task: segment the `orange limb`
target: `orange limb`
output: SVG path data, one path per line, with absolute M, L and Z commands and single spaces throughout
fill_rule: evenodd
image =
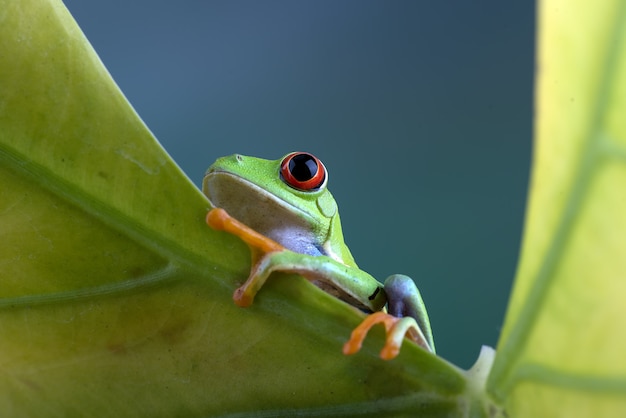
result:
M 224 209 L 218 208 L 214 208 L 207 213 L 206 220 L 207 224 L 212 228 L 216 230 L 222 230 L 230 233 L 240 238 L 253 250 L 259 250 L 263 253 L 285 250 L 285 248 L 276 242 L 260 234 L 229 215 Z
M 346 355 L 354 354 L 360 350 L 363 342 L 369 331 L 376 324 L 381 323 L 385 326 L 386 334 L 386 339 L 385 344 L 380 353 L 380 357 L 385 360 L 390 360 L 396 357 L 399 353 L 405 335 L 428 350 L 432 351 L 426 342 L 414 319 L 409 317 L 399 318 L 382 311 L 370 314 L 366 317 L 358 327 L 354 329 L 349 340 L 344 344 L 343 353 Z
M 206 220 L 207 223 L 212 229 L 225 231 L 238 237 L 244 241 L 250 248 L 252 255 L 252 259 L 254 266 L 249 277 L 245 283 L 234 291 L 233 298 L 235 304 L 241 307 L 247 307 L 251 305 L 256 294 L 263 284 L 265 280 L 259 280 L 256 270 L 261 262 L 262 256 L 268 253 L 286 250 L 283 246 L 259 233 L 250 228 L 229 215 L 224 209 L 218 208 L 214 208 L 207 213 Z

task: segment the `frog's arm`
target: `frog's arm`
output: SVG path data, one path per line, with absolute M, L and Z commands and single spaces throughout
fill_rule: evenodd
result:
M 260 234 L 228 215 L 226 211 L 218 208 L 210 211 L 207 215 L 207 224 L 217 230 L 223 230 L 239 237 L 249 246 L 258 260 L 254 265 L 246 282 L 234 292 L 233 299 L 238 306 L 247 307 L 253 303 L 254 297 L 272 273 L 278 271 L 299 274 L 310 280 L 317 280 L 330 285 L 369 310 L 376 311 L 382 309 L 387 301 L 385 293 L 375 279 L 357 268 L 344 265 L 329 257 L 300 254 L 286 249 L 274 241 Z M 354 332 L 344 348 L 344 354 L 352 354 L 360 349 L 362 342 L 370 328 L 377 323 L 384 323 L 387 333 L 387 340 L 380 355 L 385 359 L 395 358 L 399 351 L 405 335 L 432 352 L 430 334 L 430 340 L 425 337 L 416 321 L 411 317 L 398 318 L 383 312 L 376 312 L 366 318 Z M 372 283 L 372 289 L 363 289 L 363 282 Z M 362 279 L 367 275 L 367 281 Z M 364 293 L 369 297 L 363 298 Z
M 207 215 L 207 222 L 213 229 L 224 230 L 241 238 L 253 251 L 255 260 L 248 280 L 239 288 L 235 292 L 233 299 L 238 306 L 246 307 L 251 305 L 256 294 L 271 274 L 276 271 L 299 274 L 311 281 L 319 281 L 320 285 L 331 293 L 337 293 L 338 297 L 349 300 L 351 304 L 372 311 L 377 311 L 383 308 L 387 301 L 382 285 L 366 273 L 356 268 L 345 265 L 327 256 L 313 256 L 294 252 L 286 249 L 281 245 L 255 231 L 233 218 L 224 209 L 212 209 Z

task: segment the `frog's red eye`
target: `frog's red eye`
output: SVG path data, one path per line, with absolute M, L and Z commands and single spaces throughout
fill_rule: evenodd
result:
M 283 181 L 293 188 L 305 191 L 310 191 L 318 189 L 324 185 L 326 178 L 326 171 L 324 166 L 320 160 L 311 154 L 302 152 L 294 152 L 285 156 L 282 162 L 280 171 Z

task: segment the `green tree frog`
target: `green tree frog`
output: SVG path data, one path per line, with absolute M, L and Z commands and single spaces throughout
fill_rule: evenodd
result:
M 344 347 L 344 353 L 351 354 L 358 351 L 370 327 L 378 323 L 384 323 L 388 337 L 380 357 L 390 359 L 397 355 L 405 335 L 433 353 L 435 349 L 429 319 L 419 291 L 411 278 L 401 275 L 390 275 L 382 286 L 374 277 L 359 269 L 344 241 L 337 205 L 327 187 L 328 173 L 321 161 L 310 153 L 293 152 L 278 160 L 268 160 L 236 154 L 218 159 L 208 170 L 203 180 L 203 190 L 213 208 L 207 215 L 207 223 L 215 229 L 224 230 L 241 238 L 250 246 L 253 258 L 251 273 L 246 282 L 235 291 L 233 298 L 236 304 L 243 307 L 251 305 L 255 296 L 272 272 L 279 271 L 300 274 L 325 291 L 363 311 L 372 313 L 354 332 Z

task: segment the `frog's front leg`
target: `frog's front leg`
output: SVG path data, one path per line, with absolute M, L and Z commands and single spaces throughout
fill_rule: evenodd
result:
M 268 252 L 262 255 L 251 270 L 250 275 L 246 282 L 235 291 L 233 298 L 236 304 L 243 307 L 250 306 L 253 302 L 254 297 L 273 272 L 279 272 L 297 274 L 304 277 L 326 291 L 360 309 L 371 311 L 381 310 L 385 306 L 386 298 L 382 285 L 373 279 L 364 284 L 359 276 L 366 273 L 345 265 L 327 256 L 315 256 L 297 253 L 284 248 L 283 250 Z
M 223 209 L 216 208 L 211 210 L 207 215 L 207 223 L 214 229 L 226 231 L 239 237 L 249 246 L 253 253 L 253 266 L 247 281 L 234 292 L 233 299 L 238 306 L 246 307 L 252 304 L 255 296 L 273 272 L 296 273 L 316 283 L 321 287 L 338 297 L 362 309 L 370 311 L 376 311 L 383 308 L 387 300 L 381 285 L 372 277 L 360 270 L 343 264 L 327 256 L 314 256 L 297 253 L 286 249 L 281 245 L 255 231 L 233 218 Z

